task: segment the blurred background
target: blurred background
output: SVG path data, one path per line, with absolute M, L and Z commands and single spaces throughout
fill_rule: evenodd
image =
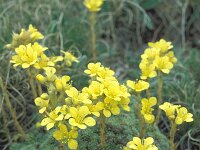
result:
M 165 77 L 164 85 L 164 98 L 169 101 L 176 103 L 180 103 L 188 108 L 194 115 L 195 122 L 188 125 L 184 125 L 178 132 L 176 139 L 178 145 L 178 149 L 182 150 L 186 149 L 191 150 L 200 149 L 200 129 L 199 125 L 200 101 L 200 21 L 200 0 L 106 0 L 101 11 L 97 15 L 96 27 L 98 59 L 99 61 L 115 70 L 119 79 L 124 82 L 127 79 L 134 79 L 138 78 L 140 73 L 138 65 L 140 61 L 140 56 L 150 41 L 156 41 L 162 38 L 172 42 L 174 46 L 174 51 L 178 61 L 171 74 Z M 72 52 L 80 58 L 81 63 L 74 65 L 75 71 L 71 71 L 72 79 L 76 80 L 76 86 L 82 87 L 87 84 L 87 78 L 82 73 L 91 59 L 90 44 L 90 36 L 89 13 L 82 4 L 83 0 L 0 0 L 0 72 L 7 84 L 12 103 L 17 112 L 18 118 L 24 129 L 34 137 L 35 131 L 32 129 L 35 124 L 38 117 L 34 109 L 34 105 L 33 100 L 29 98 L 31 94 L 27 82 L 22 70 L 16 70 L 11 67 L 8 62 L 8 51 L 3 47 L 11 41 L 13 32 L 19 33 L 21 28 L 28 28 L 29 23 L 40 30 L 46 37 L 41 43 L 49 48 L 48 54 L 55 55 L 60 54 L 60 50 L 68 50 Z M 18 135 L 8 114 L 4 119 L 1 114 L 7 112 L 7 107 L 2 111 L 4 104 L 2 93 L 0 93 L 1 98 L 0 105 L 0 149 L 6 149 L 10 146 L 11 149 L 28 149 L 23 142 L 18 141 Z M 34 145 L 32 149 L 43 149 L 51 140 L 50 135 L 42 134 L 38 141 L 28 143 Z M 169 128 L 166 122 L 167 118 L 163 118 L 160 126 L 163 134 L 167 136 Z M 152 81 L 152 85 L 156 85 L 156 81 Z M 126 141 L 120 144 L 122 145 L 128 141 Z

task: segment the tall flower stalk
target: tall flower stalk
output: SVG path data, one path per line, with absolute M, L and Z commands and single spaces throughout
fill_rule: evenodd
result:
M 170 150 L 176 150 L 176 146 L 174 142 L 174 140 L 178 125 L 180 125 L 184 123 L 185 122 L 192 122 L 193 120 L 193 114 L 187 112 L 189 111 L 184 107 L 183 107 L 180 105 L 174 105 L 168 102 L 166 102 L 158 107 L 160 108 L 160 109 L 164 111 L 170 122 L 171 127 L 170 131 L 169 140 Z
M 97 57 L 96 44 L 96 34 L 95 30 L 96 18 L 96 12 L 91 12 L 90 20 L 90 24 L 91 38 L 91 47 L 92 57 L 93 61 L 96 61 Z
M 95 30 L 96 20 L 96 13 L 101 10 L 101 8 L 103 4 L 104 0 L 84 0 L 84 4 L 87 9 L 89 10 L 90 14 L 90 24 L 91 40 L 91 49 L 92 55 L 92 59 L 95 63 L 97 61 L 97 57 L 96 42 L 96 34 Z M 100 141 L 102 150 L 105 150 L 106 137 L 105 136 L 105 130 L 106 126 L 105 122 L 105 118 L 102 113 L 100 120 Z
M 29 83 L 31 87 L 32 94 L 34 98 L 34 99 L 38 97 L 37 96 L 36 86 L 35 86 L 33 74 L 31 73 L 31 69 L 29 69 L 31 68 L 27 69 L 27 73 L 29 81 Z
M 158 102 L 157 103 L 159 107 L 162 103 L 162 89 L 163 85 L 162 72 L 160 71 L 158 71 L 158 85 L 157 92 Z M 161 111 L 162 110 L 158 109 L 158 112 L 156 117 L 155 124 L 158 124 L 161 116 Z

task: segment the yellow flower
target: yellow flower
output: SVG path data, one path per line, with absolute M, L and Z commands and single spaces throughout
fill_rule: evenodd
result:
M 156 48 L 147 48 L 146 50 L 145 48 L 144 54 L 141 55 L 141 57 L 144 61 L 145 59 L 151 62 L 153 61 L 151 60 L 154 60 L 158 55 L 159 57 L 159 54 L 160 50 Z
M 38 57 L 38 62 L 35 63 L 34 66 L 36 69 L 42 69 L 46 67 L 53 67 L 54 65 L 55 64 L 51 61 L 50 60 L 43 52 L 40 57 L 39 59 Z
M 70 89 L 65 91 L 65 92 L 68 96 L 69 97 L 65 99 L 67 103 L 70 99 L 74 105 L 80 105 L 81 103 L 86 104 L 92 104 L 92 102 L 89 98 L 88 100 L 88 95 L 84 93 L 80 93 L 75 87 L 71 87 Z
M 154 143 L 154 139 L 151 137 L 146 138 L 143 140 L 142 140 L 138 137 L 133 137 L 133 140 L 127 143 L 126 148 L 123 149 L 126 150 L 128 149 L 133 150 L 158 150 L 158 148 L 152 143 Z
M 145 81 L 141 80 L 137 80 L 135 83 L 135 81 L 127 80 L 127 86 L 129 87 L 133 90 L 137 92 L 140 92 L 149 88 L 149 83 Z
M 66 65 L 70 67 L 71 66 L 73 62 L 77 62 L 78 64 L 79 61 L 76 57 L 69 52 L 61 51 L 64 55 L 63 60 L 64 60 Z M 60 58 L 60 60 L 61 60 L 61 59 Z
M 149 99 L 144 98 L 140 101 L 143 101 L 141 102 L 142 104 L 142 108 L 141 113 L 144 117 L 145 121 L 148 123 L 153 123 L 155 119 L 154 115 L 152 113 L 154 109 L 152 107 L 156 105 L 157 101 L 158 100 L 154 97 L 150 97 Z
M 84 71 L 85 73 L 90 75 L 91 77 L 96 76 L 97 76 L 98 73 L 103 70 L 103 67 L 101 67 L 101 63 L 94 63 L 96 64 L 92 63 L 89 63 L 88 65 L 88 69 Z
M 70 149 L 77 149 L 78 145 L 78 143 L 76 139 L 78 136 L 78 131 L 74 129 L 73 129 L 69 131 L 68 130 L 67 126 L 63 124 L 59 124 L 58 127 L 59 129 L 54 132 L 53 131 L 53 136 L 57 141 L 61 141 L 63 143 L 68 143 L 69 150 Z
M 178 105 L 174 105 L 168 102 L 165 102 L 165 103 L 159 106 L 159 108 L 163 110 L 163 112 L 164 110 L 166 114 L 169 119 L 174 119 L 175 117 L 175 112 L 178 107 L 181 107 Z
M 77 127 L 81 129 L 86 129 L 88 125 L 89 126 L 93 126 L 97 123 L 96 122 L 92 117 L 86 117 L 91 114 L 91 113 L 88 108 L 87 106 L 82 106 L 78 108 L 72 107 L 70 107 L 70 111 L 71 117 L 69 120 L 69 124 L 75 127 Z
M 89 93 L 92 97 L 92 99 L 95 99 L 103 94 L 103 90 L 104 88 L 103 84 L 100 83 L 96 81 L 92 81 L 90 85 L 89 86 L 88 91 Z
M 48 106 L 49 102 L 48 98 L 48 94 L 47 93 L 43 93 L 40 97 L 36 98 L 35 101 L 36 106 L 39 106 L 40 108 L 39 113 L 44 113 L 46 110 Z
M 64 91 L 69 89 L 70 88 L 70 84 L 66 83 L 69 81 L 70 81 L 70 77 L 66 75 L 64 76 L 63 76 L 59 78 L 58 77 L 55 81 L 55 85 L 57 90 L 60 91 L 64 90 Z
M 161 57 L 156 57 L 155 62 L 154 60 L 156 68 L 156 69 L 160 70 L 164 73 L 169 74 L 170 70 L 174 67 L 173 66 L 172 62 L 170 62 L 169 57 L 165 56 Z
M 43 39 L 44 37 L 39 31 L 30 24 L 29 27 L 28 32 L 30 32 L 30 36 L 33 42 L 34 41 L 35 41 L 39 39 Z
M 99 77 L 98 78 L 99 81 L 103 81 L 102 80 L 107 78 L 111 79 L 115 78 L 113 76 L 115 72 L 114 71 L 109 69 L 110 68 L 106 68 L 102 67 L 104 68 L 97 73 Z
M 16 53 L 16 55 L 12 56 L 12 58 L 10 62 L 13 63 L 14 63 L 14 67 L 16 67 L 20 65 L 23 67 L 21 68 L 28 68 L 33 65 L 38 61 L 37 52 L 35 49 L 34 50 L 31 44 L 29 44 L 25 46 L 23 45 L 22 45 L 15 49 Z
M 121 99 L 121 97 L 124 93 L 123 94 L 120 88 L 120 86 L 118 82 L 108 82 L 112 84 L 108 84 L 110 85 L 104 89 L 104 94 L 111 99 L 115 100 L 116 101 L 120 101 Z
M 39 82 L 40 80 L 40 83 L 43 83 L 47 81 L 54 82 L 56 80 L 57 76 L 55 75 L 56 71 L 56 69 L 52 67 L 46 67 L 44 68 L 46 77 L 42 76 L 44 75 L 38 74 L 36 77 L 36 78 Z
M 6 45 L 6 48 L 11 49 L 13 50 L 21 45 L 26 45 L 30 43 L 32 43 L 36 41 L 44 38 L 44 36 L 35 28 L 31 25 L 29 25 L 29 29 L 28 30 L 22 29 L 21 28 L 21 32 L 20 34 L 14 33 L 13 34 L 13 38 L 11 43 Z
M 174 64 L 177 62 L 177 58 L 174 56 L 174 52 L 173 51 L 169 51 L 166 55 L 169 59 L 170 62 Z
M 55 64 L 58 62 L 60 62 L 64 60 L 63 56 L 52 56 L 54 57 L 50 57 L 50 60 Z
M 100 112 L 103 108 L 103 103 L 102 102 L 98 102 L 98 103 L 94 105 L 92 104 L 90 104 L 86 105 L 91 113 L 97 117 L 101 116 L 100 115 Z
M 63 114 L 58 114 L 60 111 L 61 107 L 57 107 L 57 108 L 49 113 L 47 117 L 44 118 L 41 122 L 41 126 L 46 126 L 47 130 L 49 130 L 54 127 L 55 123 L 58 121 L 59 121 L 63 120 L 64 116 Z
M 101 10 L 101 6 L 103 5 L 104 0 L 84 0 L 84 4 L 87 9 L 92 12 L 96 12 Z
M 120 114 L 120 108 L 118 107 L 118 103 L 112 99 L 108 97 L 107 96 L 104 100 L 103 104 L 102 102 L 103 109 L 103 113 L 105 117 L 110 117 L 112 112 L 113 115 L 117 115 Z
M 177 110 L 177 115 L 175 119 L 175 123 L 179 125 L 183 123 L 184 121 L 187 122 L 192 122 L 193 120 L 193 114 L 187 112 L 189 111 L 184 107 L 179 107 L 181 108 L 177 108 L 176 112 Z
M 123 109 L 126 111 L 130 112 L 130 106 L 129 108 L 130 99 L 128 98 L 121 98 L 121 99 L 119 103 L 119 104 L 122 108 Z
M 164 52 L 163 53 L 168 51 L 169 50 L 173 48 L 173 44 L 172 46 L 171 42 L 168 42 L 163 39 L 160 39 L 160 41 L 154 43 L 150 42 L 148 44 L 150 47 L 159 49 L 162 51 L 160 52 Z
M 146 62 L 142 61 L 139 66 L 141 70 L 142 73 L 141 78 L 142 79 L 144 80 L 148 78 L 153 78 L 157 76 L 157 74 L 155 70 L 155 65 L 151 64 L 149 64 L 149 63 L 145 61 Z

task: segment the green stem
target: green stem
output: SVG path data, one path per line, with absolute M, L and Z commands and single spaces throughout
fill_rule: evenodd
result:
M 140 93 L 137 93 L 138 102 L 137 109 L 137 115 L 139 120 L 140 128 L 141 126 L 140 131 L 139 135 L 141 139 L 142 138 L 143 138 L 145 134 L 145 122 L 143 117 L 141 113 L 141 108 L 142 110 L 141 105 L 141 97 Z
M 27 69 L 28 79 L 29 79 L 29 83 L 31 87 L 32 92 L 34 99 L 37 98 L 37 93 L 34 82 L 34 79 L 30 69 Z
M 106 148 L 106 136 L 105 131 L 106 127 L 105 120 L 105 115 L 104 117 L 103 112 L 100 117 L 100 138 L 101 150 L 105 150 Z
M 95 31 L 96 17 L 96 13 L 95 12 L 91 12 L 90 20 L 90 24 L 91 36 L 91 47 L 92 57 L 93 61 L 96 61 L 97 54 L 96 47 L 96 35 Z
M 160 70 L 158 73 L 158 86 L 157 93 L 158 99 L 157 103 L 158 107 L 162 104 L 162 88 L 163 86 L 162 73 Z M 159 122 L 161 115 L 161 109 L 158 109 L 158 111 L 155 121 L 156 126 Z
M 21 137 L 23 140 L 26 139 L 26 135 L 23 129 L 19 123 L 17 119 L 17 117 L 15 109 L 13 108 L 11 103 L 10 100 L 6 85 L 2 83 L 4 82 L 3 81 L 1 77 L 0 78 L 0 86 L 2 90 L 2 92 L 5 98 L 6 106 L 7 106 L 12 117 L 15 125 L 18 131 L 21 135 L 23 137 Z
M 42 95 L 43 91 L 42 93 L 42 88 L 40 83 L 36 80 L 36 82 L 38 89 L 38 94 L 41 95 Z
M 169 142 L 170 146 L 170 150 L 175 150 L 176 149 L 174 141 L 175 134 L 177 129 L 177 127 L 176 123 L 175 123 L 171 121 L 171 125 L 170 136 Z

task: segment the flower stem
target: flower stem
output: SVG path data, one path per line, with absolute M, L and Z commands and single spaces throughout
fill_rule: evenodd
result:
M 41 95 L 42 95 L 43 91 L 42 93 L 42 89 L 41 85 L 37 80 L 36 82 L 38 89 L 38 94 Z
M 146 95 L 148 99 L 152 96 L 151 95 L 150 86 L 146 91 Z M 147 79 L 148 84 L 149 82 L 149 80 Z
M 103 112 L 100 117 L 100 138 L 101 150 L 105 150 L 106 148 L 106 136 L 105 131 L 106 127 L 105 120 L 105 115 L 104 117 Z
M 91 12 L 90 20 L 90 24 L 91 36 L 91 47 L 92 57 L 93 61 L 96 61 L 97 54 L 96 47 L 96 35 L 95 31 L 96 17 L 96 13 L 95 12 Z
M 162 89 L 163 85 L 162 74 L 160 70 L 158 73 L 158 87 L 157 91 L 158 101 L 157 103 L 158 107 L 162 104 Z M 159 122 L 161 115 L 161 109 L 158 109 L 158 111 L 155 121 L 156 126 Z
M 145 122 L 143 117 L 141 113 L 141 97 L 140 93 L 137 93 L 138 102 L 137 109 L 137 115 L 139 120 L 140 128 L 141 126 L 140 131 L 139 135 L 141 139 L 142 138 L 143 138 L 145 134 Z
M 177 125 L 173 122 L 171 120 L 171 124 L 170 137 L 169 142 L 170 146 L 170 150 L 175 150 L 176 149 L 175 146 L 174 139 L 177 128 Z
M 21 135 L 23 137 L 21 137 L 23 140 L 26 139 L 26 135 L 23 129 L 19 123 L 17 119 L 16 111 L 15 110 L 12 106 L 11 102 L 10 101 L 9 95 L 7 89 L 7 87 L 3 82 L 2 78 L 0 76 L 0 86 L 2 90 L 2 92 L 5 98 L 6 106 L 7 106 L 12 117 L 15 125 L 18 131 Z
M 28 79 L 29 77 L 29 83 L 31 87 L 32 92 L 34 99 L 37 98 L 37 93 L 34 83 L 34 79 L 30 69 L 27 69 Z

